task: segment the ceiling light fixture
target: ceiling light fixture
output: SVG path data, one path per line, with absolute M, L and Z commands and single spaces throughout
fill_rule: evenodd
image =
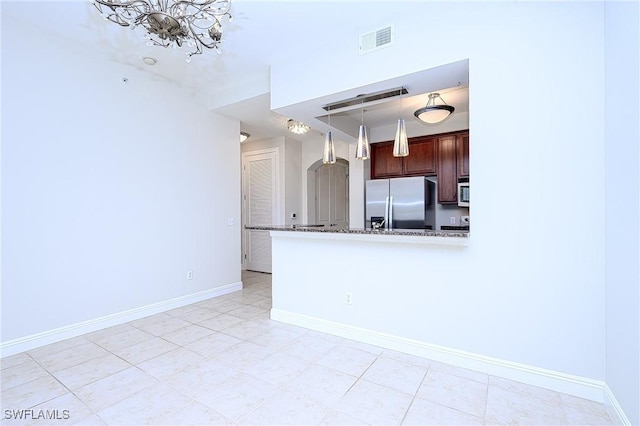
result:
M 157 59 L 152 57 L 150 57 L 146 56 L 142 58 L 142 60 L 146 65 L 153 66 L 157 63 Z
M 438 124 L 442 122 L 446 119 L 451 116 L 455 109 L 454 107 L 447 104 L 440 95 L 439 93 L 431 93 L 425 107 L 419 109 L 414 112 L 415 117 L 427 124 Z M 435 100 L 439 98 L 444 104 L 435 104 Z
M 393 157 L 405 157 L 409 155 L 409 149 L 407 135 L 406 131 L 405 120 L 402 118 L 399 118 L 398 120 L 395 138 L 393 148 Z M 402 117 L 402 99 L 400 99 L 399 106 L 399 113 L 400 117 Z
M 331 129 L 330 119 L 331 115 L 329 113 L 328 120 L 329 129 L 326 134 L 323 152 L 323 164 L 336 164 L 335 146 L 333 140 Z
M 399 119 L 398 122 L 394 141 L 393 150 L 393 157 L 405 157 L 409 155 L 409 149 L 407 136 L 406 132 L 405 121 L 404 119 Z
M 131 29 L 141 26 L 147 31 L 147 45 L 179 48 L 184 44 L 193 51 L 187 53 L 186 61 L 190 62 L 191 56 L 202 53 L 203 48 L 215 49 L 218 53 L 222 53 L 219 46 L 222 41 L 222 22 L 225 16 L 229 22 L 233 19 L 229 12 L 231 5 L 231 0 L 206 0 L 202 1 L 192 0 L 94 0 L 93 4 L 106 20 Z
M 369 158 L 370 152 L 370 148 L 368 140 L 367 132 L 366 128 L 364 124 L 364 108 L 362 105 L 362 119 L 361 124 L 359 128 L 358 140 L 356 148 L 356 159 L 366 160 Z
M 307 133 L 310 129 L 310 127 L 302 122 L 291 119 L 289 119 L 287 123 L 288 130 L 293 133 L 300 135 Z
M 246 132 L 240 132 L 240 141 L 241 143 L 247 140 L 250 136 L 250 134 Z

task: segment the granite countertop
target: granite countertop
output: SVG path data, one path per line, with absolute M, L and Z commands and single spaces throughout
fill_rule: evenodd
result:
M 346 228 L 328 227 L 312 225 L 255 225 L 253 226 L 245 226 L 246 229 L 253 230 L 278 231 L 306 232 L 325 233 L 351 234 L 370 235 L 387 235 L 398 236 L 402 235 L 411 236 L 442 237 L 449 237 L 468 238 L 470 231 L 454 230 L 443 230 L 439 231 L 433 230 L 409 229 L 377 230 L 358 228 Z

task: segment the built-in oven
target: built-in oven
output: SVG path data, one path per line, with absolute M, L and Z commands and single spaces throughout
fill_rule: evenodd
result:
M 460 178 L 458 181 L 458 187 L 457 198 L 459 207 L 469 207 L 469 178 Z

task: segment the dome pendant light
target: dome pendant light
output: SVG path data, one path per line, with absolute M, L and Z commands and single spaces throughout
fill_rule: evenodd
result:
M 407 136 L 406 132 L 405 121 L 404 119 L 399 119 L 398 121 L 396 133 L 393 148 L 393 157 L 405 157 L 409 155 L 409 149 Z
M 336 162 L 335 148 L 332 136 L 330 121 L 330 113 L 329 116 L 329 129 L 326 134 L 323 152 L 323 164 L 335 164 Z
M 447 104 L 440 95 L 439 93 L 431 93 L 425 107 L 419 109 L 414 112 L 415 117 L 427 124 L 438 124 L 442 122 L 446 119 L 451 116 L 455 109 L 454 107 Z M 435 100 L 439 98 L 444 103 L 435 105 Z
M 368 140 L 367 132 L 366 128 L 364 124 L 364 109 L 362 108 L 362 123 L 359 128 L 358 140 L 356 150 L 356 159 L 366 160 L 369 158 L 370 152 L 370 148 Z

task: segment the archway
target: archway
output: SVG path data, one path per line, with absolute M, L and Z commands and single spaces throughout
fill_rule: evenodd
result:
M 342 158 L 338 158 L 335 164 L 324 164 L 319 160 L 312 164 L 307 170 L 307 205 L 308 223 L 313 224 L 346 228 L 349 226 L 349 162 Z

